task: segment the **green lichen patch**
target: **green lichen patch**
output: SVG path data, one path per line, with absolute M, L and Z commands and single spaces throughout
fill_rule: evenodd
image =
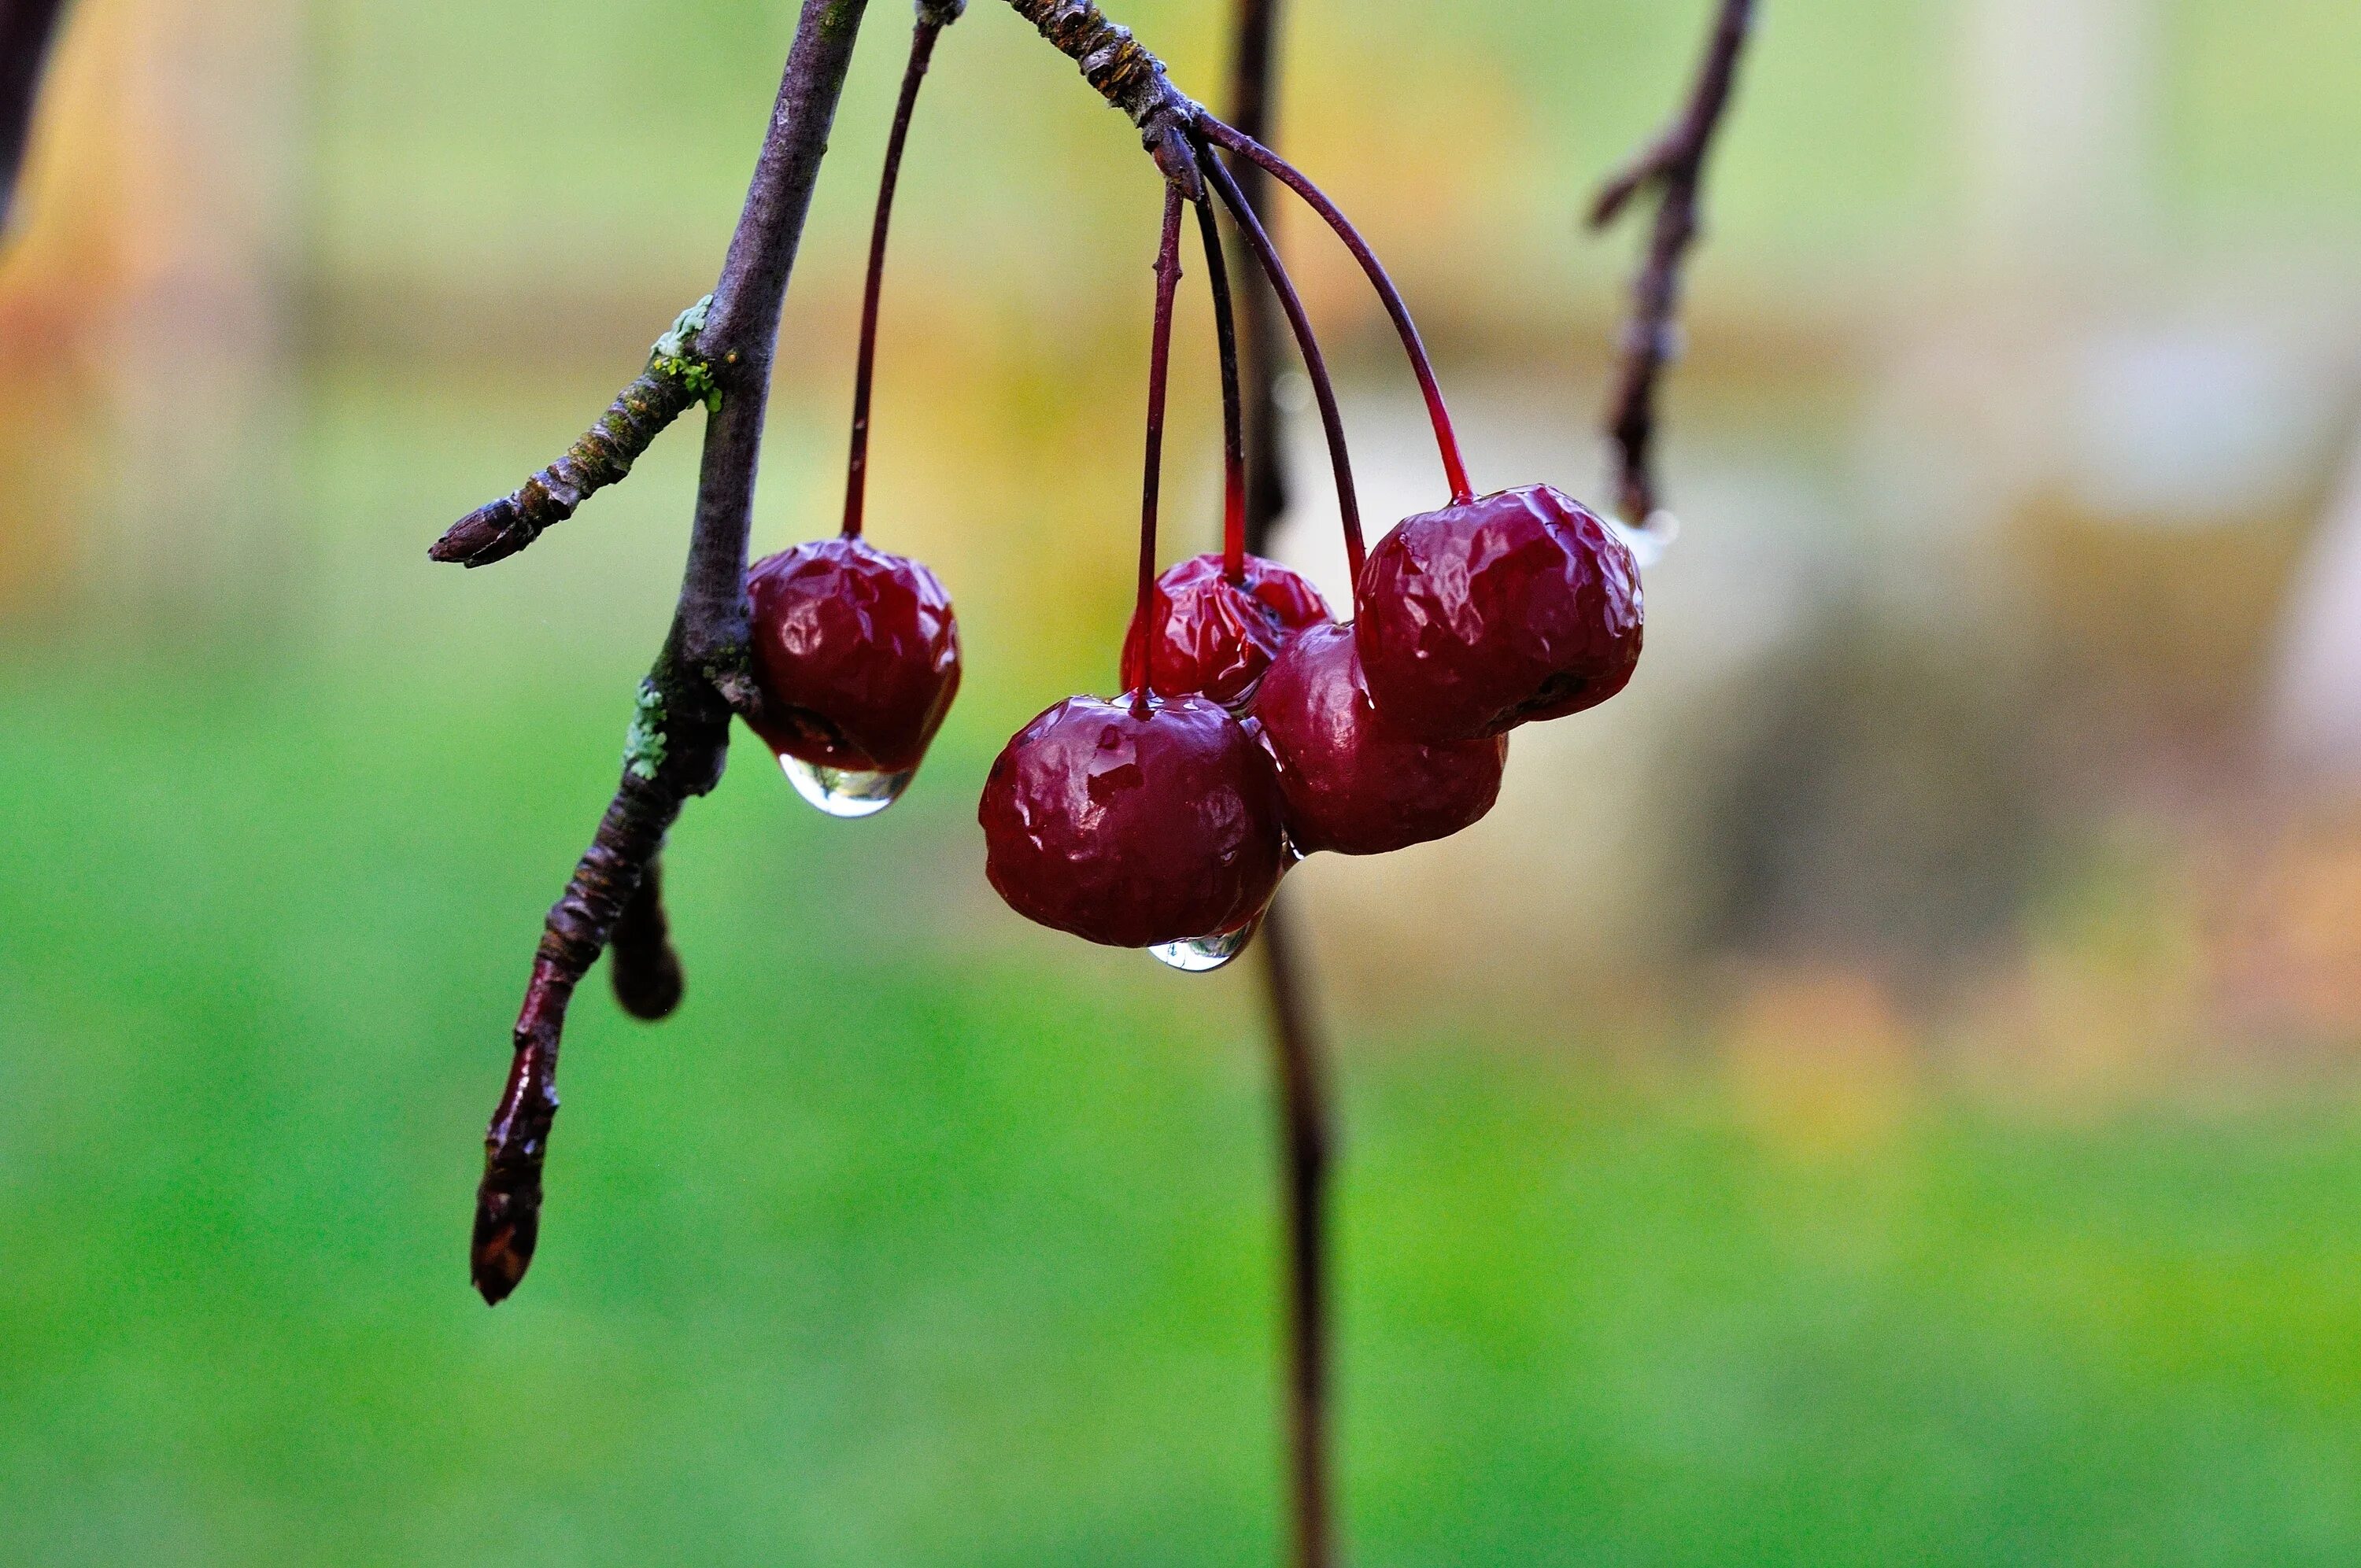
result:
M 722 398 L 708 361 L 698 352 L 697 338 L 707 323 L 713 298 L 708 294 L 676 316 L 672 327 L 653 345 L 650 365 L 653 371 L 676 381 L 706 405 L 709 412 L 719 411 Z
M 664 728 L 667 713 L 663 696 L 652 680 L 642 680 L 636 697 L 634 714 L 627 731 L 624 757 L 625 770 L 642 780 L 653 781 L 666 757 L 667 741 Z

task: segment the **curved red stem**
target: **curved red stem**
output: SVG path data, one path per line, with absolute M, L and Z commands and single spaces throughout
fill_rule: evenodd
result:
M 917 95 L 942 24 L 922 10 L 914 28 L 911 46 L 887 145 L 873 225 L 858 346 L 850 452 L 842 530 L 846 537 L 859 537 L 862 532 L 875 345 L 886 247 L 898 172 Z
M 1358 511 L 1339 409 L 1325 362 L 1303 305 L 1268 236 L 1229 170 L 1208 148 L 1199 159 L 1205 174 L 1246 238 L 1279 298 L 1298 344 L 1321 415 L 1334 472 L 1339 499 L 1340 516 L 1356 611 L 1365 552 Z
M 1134 696 L 1134 713 L 1143 718 L 1149 713 L 1154 687 L 1152 660 L 1159 636 L 1154 621 L 1158 517 L 1173 306 L 1181 270 L 1179 251 L 1183 197 L 1179 184 L 1168 180 L 1159 247 L 1156 266 L 1156 299 L 1151 344 L 1137 589 L 1133 634 L 1140 638 L 1140 684 Z
M 1463 504 L 1474 497 L 1455 430 L 1430 359 L 1405 302 L 1372 248 L 1337 206 L 1298 169 L 1252 137 L 1209 115 L 1200 115 L 1197 123 L 1202 134 L 1266 170 L 1290 187 L 1330 225 L 1363 269 L 1397 329 L 1427 406 L 1453 500 Z

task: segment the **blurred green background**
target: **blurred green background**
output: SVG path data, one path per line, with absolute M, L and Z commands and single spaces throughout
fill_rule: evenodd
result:
M 466 1288 L 467 1202 L 535 928 L 610 790 L 631 692 L 668 620 L 696 466 L 686 429 L 529 554 L 481 574 L 429 567 L 433 535 L 555 453 L 712 279 L 794 20 L 783 3 L 82 0 L 58 57 L 20 230 L 0 259 L 0 1563 L 34 1564 L 1180 1563 L 1273 1561 L 1279 1549 L 1272 1122 L 1252 966 L 1194 979 L 1026 927 L 985 887 L 972 804 L 997 745 L 1039 707 L 1110 681 L 1127 596 L 1155 190 L 1132 133 L 1005 8 L 981 2 L 944 43 L 906 170 L 881 365 L 873 527 L 939 569 L 961 602 L 968 685 L 912 795 L 866 825 L 818 819 L 751 748 L 666 851 L 689 1000 L 659 1029 L 623 1020 L 594 976 L 573 1018 L 541 1257 L 496 1313 Z M 1357 1563 L 2348 1563 L 2361 1554 L 2361 13 L 2344 0 L 1770 0 L 1711 193 L 1665 456 L 1682 535 L 1650 577 L 1649 663 L 1608 709 L 1520 737 L 1500 808 L 1450 844 L 1297 872 L 1340 1083 L 1341 1481 Z M 1482 482 L 1600 487 L 1594 422 L 1633 238 L 1578 233 L 1584 194 L 1673 104 L 1708 9 L 1623 0 L 1288 5 L 1284 141 L 1372 233 L 1436 346 Z M 763 550 L 833 526 L 864 219 L 906 19 L 873 6 L 790 299 L 757 527 Z M 1400 363 L 1343 258 L 1292 218 L 1286 237 L 1338 361 L 1375 520 L 1441 499 Z M 1205 311 L 1185 308 L 1170 554 L 1211 540 L 1217 472 Z M 1145 0 L 1119 11 L 1200 97 L 1219 95 L 1225 5 Z M 1335 580 L 1321 463 L 1300 445 L 1286 554 Z

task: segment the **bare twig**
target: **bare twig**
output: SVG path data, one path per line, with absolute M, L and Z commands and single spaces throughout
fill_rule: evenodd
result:
M 1326 1229 L 1334 1122 L 1314 1002 L 1299 947 L 1293 895 L 1282 892 L 1265 916 L 1257 942 L 1263 965 L 1281 1156 L 1287 1417 L 1293 1568 L 1331 1568 L 1335 1553 L 1329 1390 L 1332 1363 Z M 1280 323 L 1278 296 L 1246 267 L 1240 310 L 1247 471 L 1244 537 L 1247 551 L 1267 554 L 1272 528 L 1287 506 L 1284 417 L 1275 396 Z M 1229 105 L 1231 123 L 1258 144 L 1274 143 L 1278 0 L 1237 0 Z M 1250 161 L 1238 173 L 1246 205 L 1268 226 L 1268 175 Z
M 618 790 L 565 893 L 550 912 L 514 1034 L 515 1054 L 507 1089 L 487 1135 L 487 1169 L 479 1190 L 471 1255 L 473 1281 L 489 1303 L 504 1299 L 524 1275 L 536 1242 L 547 1138 L 557 1107 L 555 1077 L 566 1009 L 574 990 L 636 899 L 666 833 L 686 799 L 712 789 L 725 763 L 731 704 L 752 702 L 743 574 L 763 421 L 781 306 L 866 0 L 805 0 L 757 169 L 695 347 L 720 403 L 708 418 L 689 555 L 670 633 L 639 698 Z M 661 919 L 652 894 L 641 919 Z
M 1276 399 L 1280 325 L 1276 297 L 1243 255 L 1235 269 L 1241 274 L 1239 308 L 1246 399 L 1245 418 L 1248 464 L 1246 550 L 1257 554 L 1268 553 L 1270 532 L 1288 507 L 1282 412 Z M 1229 100 L 1230 122 L 1246 135 L 1267 145 L 1275 145 L 1279 0 L 1236 0 Z M 1239 185 L 1250 207 L 1268 229 L 1271 219 L 1268 175 L 1250 163 L 1239 172 Z
M 711 302 L 709 296 L 683 313 L 653 347 L 647 367 L 620 393 L 608 411 L 560 458 L 525 481 L 517 490 L 463 517 L 430 547 L 430 559 L 478 568 L 526 549 L 546 529 L 571 517 L 588 496 L 626 477 L 636 459 L 674 420 L 697 400 L 718 409 L 719 396 L 709 366 L 697 349 Z
M 1645 260 L 1632 286 L 1632 312 L 1622 339 L 1622 361 L 1608 412 L 1606 429 L 1620 455 L 1620 506 L 1625 523 L 1645 527 L 1659 506 L 1652 463 L 1655 429 L 1654 393 L 1663 368 L 1677 353 L 1676 316 L 1682 261 L 1698 232 L 1698 203 L 1705 164 L 1729 103 L 1736 70 L 1754 17 L 1755 0 L 1719 0 L 1718 16 L 1687 104 L 1667 129 L 1598 191 L 1588 217 L 1593 228 L 1608 225 L 1642 190 L 1654 186 L 1661 193 Z
M 12 213 L 13 200 L 29 138 L 30 126 L 38 93 L 44 62 L 63 5 L 63 0 L 0 0 L 0 235 L 6 231 Z

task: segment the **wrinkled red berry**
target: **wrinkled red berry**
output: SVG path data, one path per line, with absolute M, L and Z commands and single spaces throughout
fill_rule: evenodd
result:
M 1505 735 L 1428 745 L 1404 734 L 1370 701 L 1352 628 L 1329 624 L 1306 630 L 1274 661 L 1252 703 L 1253 720 L 1277 767 L 1289 834 L 1298 850 L 1373 855 L 1450 835 L 1483 817 L 1497 799 L 1508 751 Z
M 1225 576 L 1221 554 L 1195 555 L 1167 569 L 1154 583 L 1155 612 L 1160 633 L 1153 651 L 1154 690 L 1166 696 L 1198 693 L 1224 705 L 1235 705 L 1248 696 L 1280 649 L 1302 628 L 1330 620 L 1328 606 L 1307 578 L 1275 562 L 1250 554 L 1244 557 L 1242 582 L 1233 583 Z M 1141 644 L 1136 621 L 1125 644 L 1121 672 L 1126 691 L 1136 691 L 1142 682 Z
M 1628 684 L 1642 650 L 1643 608 L 1639 571 L 1628 547 L 1603 521 L 1553 487 L 1530 485 L 1405 519 L 1371 551 L 1363 574 L 1356 632 L 1370 692 L 1391 721 L 1411 733 L 1435 740 L 1499 733 L 1524 721 L 1561 717 L 1603 702 Z
M 1268 762 L 1242 726 L 1219 706 L 1190 696 L 1160 702 L 1143 717 L 1126 701 L 1076 696 L 1046 710 L 1012 739 L 992 767 L 978 811 L 987 844 L 987 877 L 1012 908 L 1036 922 L 1107 945 L 1139 948 L 1229 932 L 1254 919 L 1268 901 L 1285 867 L 1279 791 Z
M 760 733 L 775 752 L 838 769 L 894 773 L 915 769 L 951 704 L 961 677 L 960 651 L 950 598 L 928 568 L 855 538 L 840 536 L 803 543 L 757 563 L 748 574 L 753 655 L 769 709 Z

